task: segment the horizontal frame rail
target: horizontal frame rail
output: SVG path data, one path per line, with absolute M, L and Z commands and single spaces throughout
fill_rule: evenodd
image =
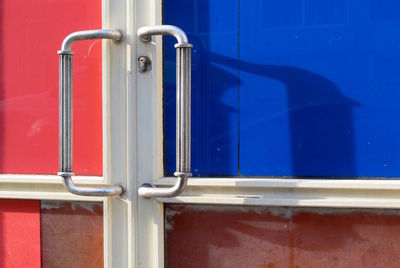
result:
M 68 192 L 64 185 L 61 177 L 54 175 L 21 175 L 0 175 L 0 198 L 21 199 L 50 200 L 63 200 L 86 201 L 103 201 L 104 197 L 95 197 L 77 196 Z M 97 185 L 104 184 L 104 177 L 77 176 L 73 179 L 83 185 Z
M 159 198 L 158 201 L 166 203 L 180 203 L 203 204 L 272 206 L 311 207 L 338 207 L 361 208 L 400 208 L 400 180 L 380 180 L 376 179 L 368 180 L 340 179 L 342 180 L 324 179 L 306 179 L 298 178 L 294 179 L 272 178 L 194 178 L 190 179 L 186 190 L 181 196 L 173 198 Z M 173 185 L 175 178 L 167 178 L 157 180 L 156 185 L 161 186 Z

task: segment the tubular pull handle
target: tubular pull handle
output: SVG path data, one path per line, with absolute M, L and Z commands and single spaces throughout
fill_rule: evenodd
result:
M 73 60 L 73 52 L 71 49 L 72 43 L 79 40 L 98 39 L 110 39 L 114 41 L 120 41 L 123 36 L 121 32 L 114 30 L 109 30 L 104 29 L 100 30 L 79 31 L 72 33 L 65 38 L 62 44 L 61 50 L 58 51 L 59 57 L 59 170 L 60 168 L 58 175 L 62 177 L 66 187 L 72 194 L 87 196 L 119 196 L 125 192 L 125 188 L 121 185 L 94 187 L 75 185 L 71 177 L 73 176 L 72 161 L 72 152 L 73 140 L 72 129 L 73 125 L 72 100 L 72 88 L 73 74 L 72 70 Z
M 155 197 L 173 197 L 177 196 L 183 192 L 186 186 L 188 179 L 191 175 L 190 171 L 191 149 L 191 49 L 192 45 L 188 41 L 186 34 L 179 27 L 168 25 L 160 25 L 156 26 L 147 26 L 139 28 L 137 33 L 141 41 L 146 42 L 150 42 L 153 35 L 173 35 L 177 40 L 177 44 L 175 44 L 176 52 L 176 171 L 174 174 L 177 178 L 176 184 L 170 188 L 154 188 L 149 184 L 144 184 L 139 188 L 138 193 L 140 196 L 148 198 Z

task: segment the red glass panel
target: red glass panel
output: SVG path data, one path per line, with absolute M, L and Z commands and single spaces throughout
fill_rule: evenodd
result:
M 57 51 L 61 46 L 62 41 L 67 34 L 80 30 L 101 28 L 101 0 L 52 0 L 48 1 L 40 0 L 5 0 L 0 2 L 0 173 L 18 173 L 55 174 L 58 170 L 58 58 Z M 74 65 L 74 171 L 79 174 L 102 175 L 102 157 L 101 60 L 101 41 L 86 41 L 73 46 L 75 54 Z
M 25 267 L 39 268 L 41 263 L 40 244 L 40 201 L 12 200 L 0 199 L 0 267 L 14 268 Z

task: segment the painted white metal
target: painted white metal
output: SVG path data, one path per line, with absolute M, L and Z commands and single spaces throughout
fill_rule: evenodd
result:
M 315 206 L 389 208 L 400 208 L 400 180 L 360 180 L 348 179 L 344 180 L 324 179 L 298 179 L 266 178 L 193 178 L 189 180 L 188 188 L 182 196 L 175 198 L 166 198 L 157 200 L 168 203 L 187 203 L 220 204 L 268 205 Z M 66 191 L 59 176 L 52 175 L 0 175 L 0 198 L 57 200 L 102 201 L 106 198 L 81 197 L 70 194 Z M 104 177 L 77 176 L 73 179 L 83 185 L 95 185 L 104 184 Z M 158 186 L 166 186 L 173 185 L 175 178 L 170 177 L 154 180 Z
M 312 179 L 302 178 L 285 178 L 279 177 L 275 178 L 267 177 L 269 178 L 261 177 L 235 177 L 229 178 L 195 177 L 190 179 L 188 186 L 197 187 L 211 186 L 212 187 L 224 187 L 247 188 L 306 188 L 315 189 L 319 188 L 334 189 L 358 189 L 381 190 L 400 190 L 400 179 L 373 179 L 375 178 L 367 179 L 340 179 L 316 178 Z M 156 184 L 161 186 L 162 185 L 168 186 L 174 184 L 176 179 L 175 177 L 167 177 L 156 180 Z
M 134 65 L 133 71 L 136 75 L 136 119 L 135 126 L 131 126 L 135 130 L 136 138 L 136 165 L 137 176 L 134 195 L 135 215 L 134 221 L 136 234 L 134 241 L 135 254 L 135 267 L 164 267 L 163 204 L 153 199 L 145 199 L 137 195 L 137 187 L 147 182 L 151 182 L 153 178 L 163 175 L 163 171 L 155 166 L 158 161 L 162 161 L 163 150 L 162 123 L 162 39 L 159 37 L 154 37 L 152 43 L 135 42 L 136 49 L 135 54 L 131 59 L 135 59 L 141 56 L 148 56 L 152 61 L 152 71 L 144 73 L 139 73 Z M 161 0 L 139 0 L 135 1 L 135 18 L 134 27 L 135 31 L 142 26 L 155 25 L 162 24 L 162 19 Z
M 187 189 L 183 195 L 175 198 L 169 198 L 159 199 L 160 202 L 179 203 L 217 204 L 240 205 L 273 206 L 329 207 L 379 208 L 400 208 L 400 181 L 378 180 L 352 180 L 312 179 L 252 178 L 199 178 L 190 180 Z M 174 178 L 166 178 L 158 181 L 159 185 L 168 185 L 173 183 Z
M 76 196 L 68 192 L 63 184 L 61 177 L 54 175 L 8 175 L 2 174 L 0 177 L 0 198 L 27 199 L 56 200 L 94 201 L 103 201 L 103 198 L 99 197 L 94 198 L 90 197 Z M 77 182 L 83 185 L 100 185 L 105 183 L 103 177 L 78 176 L 72 178 Z
M 23 199 L 46 200 L 60 200 L 83 201 L 103 201 L 103 198 L 95 197 L 86 197 L 73 195 L 66 190 L 59 178 L 50 179 L 50 178 L 39 179 L 32 176 L 26 177 L 22 177 L 14 175 L 0 176 L 0 198 Z M 96 181 L 90 180 L 91 184 L 99 184 L 100 180 Z M 76 179 L 82 183 L 87 182 L 87 180 Z M 47 177 L 53 177 L 52 175 Z
M 132 256 L 131 241 L 130 235 L 132 227 L 131 221 L 132 215 L 132 184 L 133 178 L 129 173 L 129 167 L 133 165 L 128 164 L 128 152 L 133 149 L 130 144 L 127 128 L 128 112 L 128 91 L 134 90 L 131 86 L 132 74 L 129 72 L 128 61 L 132 40 L 132 32 L 129 26 L 129 19 L 133 11 L 130 7 L 132 1 L 103 0 L 103 28 L 112 28 L 120 30 L 125 33 L 125 39 L 119 44 L 108 43 L 103 48 L 103 62 L 106 67 L 103 71 L 103 112 L 104 110 L 103 123 L 104 135 L 105 139 L 103 144 L 104 156 L 104 176 L 107 183 L 111 185 L 117 183 L 117 181 L 122 182 L 127 188 L 126 193 L 120 197 L 116 198 L 104 198 L 104 267 L 131 267 L 130 256 Z
M 56 184 L 62 185 L 62 179 L 60 176 L 52 175 L 47 175 L 13 174 L 0 174 L 0 183 L 17 183 L 21 184 L 25 183 L 34 184 L 53 184 L 58 185 Z M 105 181 L 103 177 L 97 176 L 73 176 L 72 178 L 76 181 L 82 184 L 94 184 L 92 185 L 104 184 Z

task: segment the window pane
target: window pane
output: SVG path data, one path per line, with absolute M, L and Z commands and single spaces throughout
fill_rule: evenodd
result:
M 58 56 L 56 51 L 60 49 L 62 41 L 69 33 L 80 30 L 101 28 L 101 0 L 80 1 L 76 0 L 47 1 L 41 0 L 32 1 L 28 0 L 5 0 L 0 2 L 0 150 L 0 173 L 56 174 L 58 170 Z M 101 68 L 101 41 L 88 41 L 74 45 L 75 57 L 74 66 L 74 165 L 76 174 L 102 175 L 102 155 Z
M 40 201 L 24 200 L 14 200 L 0 199 L 0 267 L 30 267 L 37 268 L 41 266 L 41 256 L 40 251 L 41 247 L 40 242 Z
M 186 267 L 217 268 L 244 267 L 305 267 L 309 268 L 334 267 L 397 267 L 400 250 L 400 216 L 398 210 L 340 209 L 314 208 L 310 209 L 298 208 L 276 208 L 220 206 L 185 205 L 168 205 L 165 211 L 166 267 L 180 268 Z
M 192 171 L 195 175 L 260 176 L 384 177 L 389 178 L 400 177 L 400 126 L 398 122 L 400 91 L 400 41 L 400 17 L 396 11 L 400 9 L 400 2 L 391 0 L 379 1 L 316 0 L 284 1 L 263 0 L 243 1 L 188 1 L 164 0 L 164 23 L 177 25 L 187 32 L 193 45 L 192 96 L 193 111 L 192 118 Z M 175 53 L 171 39 L 165 39 L 165 121 L 166 173 L 173 174 L 175 162 L 175 84 L 174 65 Z
M 57 267 L 61 268 L 78 267 L 103 267 L 103 210 L 102 203 L 82 202 L 41 201 L 33 200 L 17 200 L 1 199 L 0 204 L 0 267 Z
M 63 267 L 68 268 L 72 266 L 75 267 L 90 268 L 103 267 L 103 208 L 102 203 L 78 202 L 42 201 L 40 217 L 41 221 L 41 251 L 42 267 Z
M 237 64 L 238 52 L 237 32 L 238 10 L 237 1 L 189 1 L 167 0 L 164 3 L 164 23 L 178 26 L 188 33 L 189 41 L 193 44 L 192 55 L 192 172 L 195 175 L 238 175 L 238 68 Z M 174 39 L 166 37 L 164 47 L 164 63 L 165 93 L 164 97 L 166 162 L 166 170 L 169 175 L 175 171 L 175 70 L 175 56 Z M 221 56 L 231 59 L 232 65 L 222 65 L 220 61 Z M 182 16 L 185 12 L 188 15 Z

